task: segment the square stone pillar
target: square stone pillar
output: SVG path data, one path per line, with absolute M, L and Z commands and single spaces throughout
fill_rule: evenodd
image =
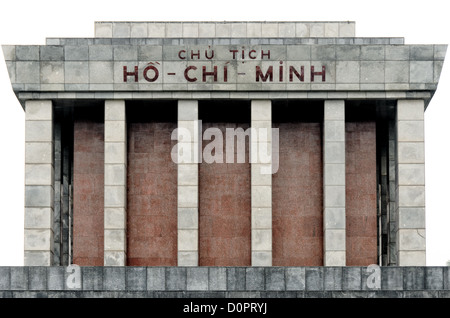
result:
M 178 218 L 178 266 L 199 266 L 199 215 L 198 211 L 199 207 L 198 167 L 199 159 L 199 137 L 201 133 L 199 130 L 198 111 L 198 101 L 194 100 L 178 100 L 178 111 L 177 152 L 176 156 L 178 173 L 178 185 L 177 192 L 178 200 L 177 204 Z
M 251 173 L 251 262 L 252 266 L 272 266 L 272 105 L 270 100 L 251 100 L 251 147 L 250 151 Z
M 104 266 L 126 266 L 127 242 L 126 234 L 127 214 L 127 138 L 126 109 L 124 100 L 107 100 L 105 103 L 105 133 L 104 137 L 105 141 L 104 186 Z
M 398 261 L 398 266 L 426 266 L 425 213 L 425 169 L 424 146 L 424 100 L 399 100 L 397 104 L 396 124 L 397 142 L 396 189 L 397 231 Z
M 25 202 L 24 229 L 24 266 L 51 266 L 53 263 L 53 230 L 54 186 L 54 153 L 53 130 L 53 106 L 51 101 L 41 100 L 43 101 L 26 101 L 25 106 Z
M 323 248 L 324 262 L 324 266 L 345 266 L 346 262 L 346 227 L 345 200 L 346 196 L 345 185 L 346 166 L 345 168 L 345 101 L 341 100 L 326 100 L 324 105 L 323 166 L 323 207 L 324 211 L 323 218 L 323 227 L 324 243 Z

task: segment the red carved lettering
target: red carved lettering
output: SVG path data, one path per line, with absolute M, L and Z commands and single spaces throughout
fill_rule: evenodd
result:
M 233 53 L 233 59 L 236 59 L 236 53 L 239 51 L 236 49 L 232 49 L 234 50 L 228 50 Z
M 214 82 L 217 82 L 217 66 L 214 66 L 214 71 L 212 72 L 206 72 L 206 66 L 203 66 L 202 69 L 203 79 L 202 77 L 203 82 L 206 82 L 206 76 L 213 76 L 214 80 Z
M 180 54 L 185 53 L 187 52 L 184 50 L 180 50 L 178 53 L 178 57 L 183 60 L 187 58 L 186 57 L 185 55 L 183 56 Z
M 208 59 L 212 59 L 214 56 L 214 50 L 210 51 L 212 52 L 211 56 L 208 56 L 208 52 L 209 51 L 205 50 L 205 57 Z
M 189 66 L 185 69 L 184 74 L 184 76 L 187 81 L 190 82 L 194 82 L 198 80 L 196 79 L 198 78 L 194 77 L 193 78 L 188 75 L 190 74 L 188 74 L 191 69 L 193 70 L 197 70 L 197 67 L 193 66 Z
M 264 58 L 265 55 L 269 60 L 270 58 L 270 50 L 269 50 L 266 52 L 263 51 L 265 50 L 261 50 L 261 59 L 265 59 Z
M 191 59 L 194 59 L 194 55 L 195 57 L 196 55 L 197 59 L 200 59 L 200 53 L 198 49 L 197 53 L 193 53 L 195 52 L 192 50 L 191 51 Z
M 157 68 L 155 66 L 149 65 L 151 66 L 148 66 L 144 69 L 143 74 L 144 78 L 149 82 L 153 82 L 157 80 L 159 76 L 159 72 Z M 153 77 L 148 77 L 148 71 L 151 70 L 155 73 L 154 74 Z
M 227 70 L 227 66 L 225 65 L 223 70 L 224 74 L 224 82 L 227 82 L 228 74 Z
M 298 72 L 294 67 L 295 66 L 290 66 L 289 69 L 289 81 L 292 82 L 293 80 L 293 75 L 295 74 L 296 77 L 302 82 L 304 82 L 304 66 L 301 66 L 300 69 L 300 75 Z
M 134 76 L 135 82 L 138 82 L 138 66 L 135 66 L 134 68 L 134 72 L 128 72 L 127 70 L 127 66 L 123 66 L 123 81 L 126 82 L 127 82 L 128 75 L 129 76 Z
M 252 59 L 256 59 L 256 55 L 252 55 L 253 52 L 253 54 L 256 53 L 256 50 L 251 50 L 249 53 L 249 58 Z
M 273 80 L 273 68 L 271 65 L 268 69 L 265 75 L 263 75 L 260 66 L 256 66 L 256 82 L 259 82 L 260 78 L 263 82 L 266 82 L 269 77 L 269 81 L 272 82 Z
M 314 66 L 311 66 L 311 82 L 314 82 L 314 76 L 316 76 L 317 74 L 317 76 L 321 75 L 322 77 L 322 82 L 325 82 L 326 76 L 326 71 L 325 66 L 322 66 L 322 72 L 315 72 L 314 70 Z

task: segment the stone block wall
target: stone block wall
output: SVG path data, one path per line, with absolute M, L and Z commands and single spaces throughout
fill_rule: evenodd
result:
M 53 116 L 53 106 L 51 101 L 30 101 L 26 103 L 25 112 L 25 205 L 24 221 L 24 265 L 31 265 L 37 263 L 48 265 L 52 264 L 53 258 L 54 235 L 53 231 L 54 209 L 54 165 Z
M 95 36 L 101 38 L 143 38 L 212 38 L 210 37 L 225 38 L 282 37 L 294 38 L 299 37 L 355 37 L 355 22 L 351 21 L 345 22 L 243 22 L 136 22 L 108 22 L 96 22 L 95 27 Z
M 202 298 L 230 298 L 253 297 L 257 298 L 284 297 L 304 298 L 311 297 L 344 298 L 382 298 L 414 298 L 419 297 L 450 298 L 450 271 L 448 267 L 278 267 L 77 267 L 41 267 L 0 267 L 0 298 L 28 297 L 33 298 L 80 297 L 84 298 L 105 297 L 149 297 L 170 298 L 174 297 L 187 298 L 193 297 Z

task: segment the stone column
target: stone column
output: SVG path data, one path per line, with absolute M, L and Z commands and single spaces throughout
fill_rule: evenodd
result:
M 250 151 L 251 169 L 251 262 L 252 266 L 272 266 L 272 137 L 272 106 L 270 100 L 252 100 L 251 105 L 251 147 Z
M 24 266 L 51 266 L 53 263 L 53 229 L 54 185 L 54 154 L 53 131 L 53 106 L 51 101 L 26 101 L 25 106 L 25 202 L 24 229 Z
M 388 217 L 389 225 L 388 232 L 389 230 L 388 263 L 389 266 L 396 266 L 398 262 L 397 258 L 398 254 L 397 241 L 397 220 L 398 222 L 396 203 L 396 191 L 397 187 L 396 164 L 397 152 L 396 123 L 395 114 L 393 114 L 393 118 L 389 118 L 389 149 L 388 147 L 389 153 L 389 206 Z
M 341 100 L 326 100 L 324 106 L 323 167 L 323 190 L 324 188 L 323 205 L 324 210 L 323 219 L 323 227 L 324 243 L 323 247 L 324 259 L 324 266 L 345 266 L 346 262 L 346 240 L 345 187 L 345 177 L 346 173 L 345 166 L 345 101 Z
M 397 188 L 396 195 L 397 203 L 396 207 L 397 211 L 396 215 L 398 219 L 397 228 L 398 266 L 426 266 L 425 213 L 425 179 L 424 136 L 424 100 L 399 100 L 397 104 L 397 118 L 396 122 L 397 140 L 397 164 L 396 168 L 397 180 Z
M 198 222 L 199 216 L 198 210 L 199 206 L 198 167 L 199 139 L 198 110 L 198 101 L 194 100 L 178 100 L 178 133 L 177 154 L 178 186 L 177 191 L 178 201 L 177 205 L 178 213 L 178 266 L 198 266 L 199 262 L 199 226 Z
M 104 187 L 104 266 L 125 266 L 127 257 L 126 241 L 127 207 L 127 136 L 126 113 L 125 101 L 121 100 L 107 100 L 105 103 L 105 136 L 104 134 L 105 142 Z

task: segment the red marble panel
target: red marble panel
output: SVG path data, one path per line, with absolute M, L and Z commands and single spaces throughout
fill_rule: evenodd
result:
M 248 141 L 246 145 L 246 163 L 225 163 L 226 138 L 224 138 L 224 152 L 223 163 L 215 163 L 209 164 L 203 161 L 199 166 L 199 252 L 199 265 L 204 266 L 251 266 L 251 202 L 250 179 L 250 166 L 248 158 Z M 239 126 L 245 130 L 249 127 L 248 124 L 215 123 L 213 124 L 203 123 L 203 129 L 214 127 L 221 129 L 225 137 L 226 128 L 235 128 Z M 210 141 L 203 141 L 204 148 Z
M 128 175 L 127 180 L 128 186 L 127 195 L 128 199 L 127 218 L 127 266 L 177 266 L 177 166 L 171 159 L 171 151 L 176 142 L 171 140 L 171 133 L 176 127 L 176 123 L 138 122 L 140 123 L 128 123 Z
M 323 220 L 322 213 L 323 205 L 322 174 L 321 125 L 317 123 L 277 123 L 273 126 L 279 129 L 280 150 L 279 169 L 272 179 L 273 249 L 273 266 L 323 266 Z
M 377 263 L 377 195 L 376 162 L 376 127 L 375 122 L 346 122 L 346 246 L 347 250 L 346 259 L 347 266 L 365 266 Z
M 74 164 L 73 181 L 73 263 L 82 266 L 103 266 L 104 242 L 104 210 L 103 206 L 104 200 L 104 123 L 80 118 L 74 120 L 74 156 L 73 160 Z

